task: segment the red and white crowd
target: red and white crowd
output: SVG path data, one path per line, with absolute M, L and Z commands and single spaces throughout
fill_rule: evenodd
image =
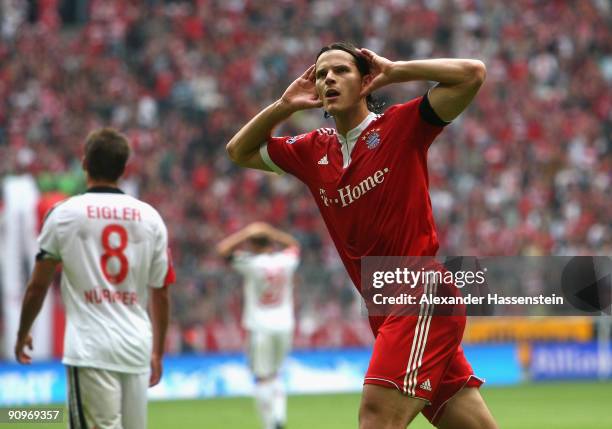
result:
M 349 40 L 392 59 L 466 57 L 482 59 L 488 67 L 488 79 L 471 107 L 436 140 L 429 153 L 431 197 L 441 242 L 440 253 L 451 255 L 612 255 L 612 39 L 610 35 L 611 5 L 605 0 L 566 2 L 470 0 L 385 0 L 360 2 L 336 0 L 261 2 L 245 0 L 142 1 L 90 0 L 84 24 L 63 24 L 57 0 L 46 0 L 33 13 L 24 2 L 7 0 L 0 33 L 0 176 L 28 172 L 38 179 L 43 191 L 59 189 L 69 194 L 83 190 L 80 163 L 84 138 L 93 127 L 110 124 L 128 134 L 134 149 L 125 188 L 156 207 L 167 223 L 178 279 L 174 287 L 173 350 L 224 350 L 241 348 L 239 280 L 213 252 L 218 240 L 253 220 L 265 220 L 297 236 L 303 244 L 303 260 L 296 292 L 298 323 L 296 347 L 358 345 L 372 341 L 361 309 L 308 190 L 293 179 L 233 167 L 224 150 L 228 140 L 245 121 L 282 94 L 287 85 L 313 62 L 318 49 L 335 40 Z M 319 110 L 294 115 L 277 133 L 290 136 L 321 126 L 334 126 Z M 390 105 L 424 94 L 426 87 L 417 83 L 374 94 Z

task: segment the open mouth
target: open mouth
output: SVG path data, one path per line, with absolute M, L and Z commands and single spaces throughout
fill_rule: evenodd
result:
M 333 89 L 328 89 L 325 93 L 326 100 L 327 99 L 333 99 L 337 98 L 340 94 L 337 90 Z

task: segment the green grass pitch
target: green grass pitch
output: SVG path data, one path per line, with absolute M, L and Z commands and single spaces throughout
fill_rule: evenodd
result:
M 482 387 L 482 393 L 502 429 L 612 429 L 612 383 L 595 383 L 569 383 L 527 384 L 510 387 Z M 149 429 L 201 428 L 208 429 L 259 429 L 258 422 L 252 398 L 226 398 L 220 399 L 151 402 L 149 406 Z M 288 402 L 288 429 L 353 429 L 357 427 L 358 394 L 338 394 L 334 395 L 310 395 L 290 396 Z M 22 424 L 23 429 L 57 429 L 66 425 L 52 424 L 42 425 L 34 424 Z M 433 427 L 420 415 L 409 428 L 420 429 Z M 2 428 L 17 428 L 16 424 L 0 424 Z

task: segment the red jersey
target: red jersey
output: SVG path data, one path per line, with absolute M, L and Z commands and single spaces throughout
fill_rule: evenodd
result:
M 437 117 L 425 95 L 402 105 L 391 106 L 383 115 L 371 114 L 345 137 L 336 134 L 336 130 L 325 128 L 294 137 L 272 138 L 259 150 L 265 163 L 275 171 L 292 173 L 308 186 L 316 201 L 348 273 L 365 300 L 368 293 L 361 285 L 361 258 L 365 256 L 434 256 L 438 249 L 438 242 L 428 189 L 427 149 L 446 124 Z M 392 314 L 369 317 L 371 328 L 376 338 L 370 363 L 364 383 L 396 388 L 405 394 L 428 401 L 422 413 L 435 426 L 446 404 L 463 386 L 478 387 L 483 382 L 475 376 L 460 347 L 466 316 L 461 313 L 452 317 L 436 317 L 433 305 L 420 305 L 418 317 L 396 317 Z M 455 294 L 457 289 L 450 286 L 443 292 L 434 284 L 434 292 Z
M 261 149 L 262 158 L 274 171 L 291 173 L 307 185 L 315 199 L 341 258 L 354 284 L 361 292 L 361 256 L 433 256 L 437 252 L 438 242 L 428 190 L 427 151 L 434 139 L 443 129 L 443 124 L 437 117 L 431 118 L 431 108 L 426 97 L 420 97 L 404 104 L 391 106 L 382 116 L 372 113 L 345 137 L 338 135 L 334 129 L 324 128 L 294 137 L 273 137 Z

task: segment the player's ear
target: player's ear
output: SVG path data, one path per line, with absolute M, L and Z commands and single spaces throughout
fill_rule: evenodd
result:
M 362 77 L 361 91 L 360 96 L 365 97 L 368 95 L 369 89 L 373 80 L 373 75 L 371 74 L 367 74 Z
M 89 176 L 87 158 L 84 156 L 81 163 L 83 171 L 85 174 L 86 180 L 90 179 L 89 178 Z

